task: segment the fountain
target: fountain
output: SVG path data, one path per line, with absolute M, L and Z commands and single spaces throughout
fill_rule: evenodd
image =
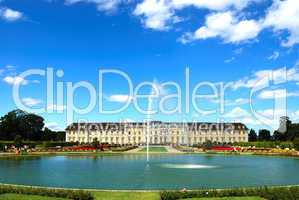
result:
M 152 87 L 151 92 L 148 99 L 148 103 L 147 116 L 147 131 L 146 135 L 147 139 L 146 138 L 147 144 L 146 149 L 147 159 L 147 163 L 149 163 L 149 144 L 150 136 L 151 128 L 150 130 L 151 122 L 151 113 L 153 106 L 153 100 L 155 92 L 154 89 L 157 91 L 160 89 L 158 88 L 155 79 L 153 82 L 153 89 Z

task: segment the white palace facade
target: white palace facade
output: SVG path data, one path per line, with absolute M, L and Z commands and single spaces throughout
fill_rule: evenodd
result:
M 186 145 L 190 146 L 208 141 L 223 143 L 248 142 L 248 129 L 243 123 L 205 123 L 195 122 L 185 123 L 153 121 L 149 123 L 137 122 L 122 122 L 118 123 L 116 122 L 106 123 L 73 123 L 66 128 L 66 141 L 70 142 L 91 143 L 96 138 L 101 143 L 105 143 L 119 145 L 145 145 L 148 137 L 150 145 Z

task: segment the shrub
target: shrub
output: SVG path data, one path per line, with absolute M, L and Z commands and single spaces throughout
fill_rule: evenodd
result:
M 16 194 L 35 195 L 53 197 L 61 198 L 65 198 L 75 200 L 93 200 L 94 198 L 90 192 L 79 190 L 72 190 L 56 189 L 52 189 L 33 187 L 18 186 L 4 185 L 0 185 L 0 194 L 11 193 Z
M 5 145 L 0 143 L 0 152 L 3 151 L 4 151 L 5 147 Z
M 62 147 L 69 146 L 73 146 L 77 144 L 78 143 L 68 142 L 54 142 L 46 141 L 42 143 L 42 147 L 44 148 L 48 148 L 60 146 Z
M 284 149 L 286 148 L 293 149 L 294 148 L 294 144 L 291 142 L 281 142 L 279 146 Z
M 257 142 L 242 142 L 236 143 L 233 145 L 247 147 L 252 146 L 250 147 L 254 146 L 258 148 L 276 148 L 278 146 L 284 149 L 287 148 L 291 149 L 295 147 L 294 146 L 293 143 L 289 141 L 289 142 L 270 141 L 261 141 Z
M 219 190 L 200 190 L 183 192 L 175 191 L 164 191 L 160 193 L 161 200 L 174 200 L 188 198 L 196 198 L 219 197 L 230 197 L 253 196 L 257 196 L 270 200 L 298 200 L 299 198 L 299 186 L 295 186 L 291 187 L 274 187 L 246 188 L 227 189 Z
M 296 137 L 293 142 L 294 146 L 295 149 L 298 150 L 299 150 L 299 137 Z

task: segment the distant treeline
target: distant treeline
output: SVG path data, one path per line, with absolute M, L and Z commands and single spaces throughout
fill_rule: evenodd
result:
M 44 120 L 41 116 L 20 110 L 13 110 L 4 116 L 0 118 L 0 140 L 8 141 L 12 141 L 18 139 L 25 141 L 65 141 L 65 131 L 53 131 L 45 127 Z
M 265 129 L 262 129 L 258 131 L 258 135 L 255 131 L 256 130 L 251 129 L 249 133 L 249 140 L 250 142 L 263 141 L 293 141 L 297 138 L 299 138 L 299 124 L 297 123 L 292 123 L 292 122 L 288 117 L 284 116 L 285 117 L 281 117 L 280 122 L 280 128 L 279 126 L 278 130 L 274 131 L 272 135 L 269 130 Z

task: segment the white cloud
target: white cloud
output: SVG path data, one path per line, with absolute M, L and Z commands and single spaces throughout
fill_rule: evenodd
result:
M 0 68 L 0 75 L 2 75 L 7 72 L 11 72 L 15 71 L 16 67 L 17 66 L 9 65 L 4 66 L 6 67 Z
M 273 130 L 277 129 L 277 128 L 279 124 L 279 118 L 282 116 L 286 116 L 287 114 L 286 110 L 280 109 L 270 109 L 260 110 L 254 111 L 257 113 L 251 113 L 246 110 L 239 107 L 236 107 L 229 112 L 222 116 L 224 117 L 232 119 L 227 121 L 241 122 L 245 124 L 258 126 L 257 125 L 267 126 Z
M 137 5 L 134 11 L 134 15 L 142 17 L 142 22 L 144 23 L 145 27 L 157 30 L 166 30 L 170 28 L 172 24 L 176 23 L 181 17 L 176 15 L 176 11 L 181 10 L 187 7 L 195 7 L 199 9 L 206 9 L 216 11 L 222 11 L 230 9 L 241 10 L 247 6 L 252 2 L 256 2 L 260 0 L 214 0 L 216 1 L 208 0 L 144 0 Z
M 243 48 L 239 48 L 237 49 L 236 49 L 232 52 L 236 55 L 238 55 L 242 54 L 242 53 L 244 49 Z
M 45 123 L 45 127 L 46 127 L 52 130 L 53 131 L 64 131 L 64 129 L 59 126 L 58 123 L 54 122 L 48 122 L 50 123 Z
M 130 118 L 125 118 L 127 119 L 123 119 L 121 122 L 129 123 L 136 122 L 136 121 Z
M 254 118 L 252 117 L 245 117 L 240 119 L 239 118 L 239 122 L 243 123 L 247 125 L 262 125 L 262 123 Z
M 131 0 L 63 0 L 68 5 L 79 3 L 94 3 L 99 11 L 110 12 L 115 12 L 120 6 L 130 4 L 134 5 L 138 2 L 132 14 L 139 17 L 144 26 L 154 30 L 163 31 L 171 29 L 174 24 L 184 21 L 183 17 L 179 16 L 180 11 L 189 7 L 208 10 L 208 16 L 206 17 L 205 24 L 194 31 L 188 32 L 182 35 L 178 40 L 183 43 L 188 43 L 197 40 L 202 40 L 210 38 L 219 38 L 228 43 L 238 43 L 255 40 L 256 41 L 260 32 L 266 29 L 270 29 L 277 33 L 283 32 L 287 33 L 288 37 L 282 41 L 282 45 L 289 47 L 299 43 L 299 0 L 272 0 L 272 4 L 268 9 L 261 11 L 264 15 L 257 18 L 249 18 L 251 13 L 244 10 L 252 4 L 262 2 L 266 0 L 141 0 L 137 1 Z M 20 12 L 11 10 L 8 15 L 10 19 L 14 20 L 23 15 Z M 274 54 L 273 59 L 277 58 L 277 53 Z
M 12 65 L 7 65 L 6 64 L 5 69 L 10 70 L 15 70 L 16 68 L 16 66 Z
M 37 105 L 43 102 L 41 100 L 28 97 L 29 98 L 23 98 L 22 101 L 26 106 L 31 106 L 29 107 Z
M 248 111 L 239 107 L 236 107 L 224 115 L 223 116 L 223 117 L 230 118 L 228 121 L 239 122 L 243 123 L 247 125 L 261 125 L 262 123 L 258 120 L 253 117 Z
M 231 58 L 224 60 L 224 63 L 230 63 L 235 60 L 235 57 L 231 57 Z
M 232 110 L 225 114 L 224 113 L 224 117 L 233 118 L 249 117 L 250 115 L 250 113 L 246 110 L 239 107 L 237 107 L 233 109 Z
M 273 4 L 266 12 L 265 16 L 257 20 L 253 19 L 248 20 L 246 19 L 237 17 L 236 14 L 237 12 L 233 13 L 232 10 L 224 12 L 213 13 L 207 17 L 205 24 L 206 25 L 201 27 L 193 33 L 187 33 L 182 36 L 180 40 L 183 43 L 191 42 L 195 40 L 199 40 L 211 38 L 218 37 L 222 38 L 225 42 L 233 43 L 237 43 L 253 39 L 257 37 L 262 30 L 270 28 L 275 32 L 279 33 L 283 31 L 287 32 L 288 36 L 287 39 L 282 41 L 281 46 L 291 47 L 295 44 L 299 43 L 299 0 L 273 0 Z M 276 52 L 273 58 L 280 56 Z
M 254 73 L 249 77 L 245 77 L 236 81 L 232 82 L 231 85 L 233 89 L 238 89 L 243 87 L 246 88 L 251 88 L 258 87 L 267 86 L 269 85 L 269 81 L 273 81 L 277 84 L 281 83 L 285 83 L 295 81 L 299 81 L 299 72 L 298 67 L 297 65 L 293 67 L 288 69 L 285 67 L 280 68 L 271 70 L 261 70 Z
M 287 115 L 287 111 L 283 109 L 267 109 L 263 110 L 260 110 L 256 112 L 266 117 L 274 118 L 278 119 L 282 116 L 286 116 Z
M 299 118 L 299 110 L 296 110 L 298 111 L 293 111 L 295 112 L 291 113 L 290 117 L 291 115 L 291 119 L 296 120 L 298 120 Z
M 282 89 L 279 89 L 275 90 L 265 90 L 261 92 L 258 96 L 259 98 L 264 99 L 268 99 L 281 98 L 292 97 L 299 96 L 299 92 L 287 92 L 286 90 Z
M 274 51 L 273 54 L 268 57 L 268 60 L 276 60 L 280 55 L 281 54 L 277 51 Z
M 169 24 L 173 22 L 174 22 L 175 17 L 176 18 L 174 9 L 172 7 L 171 3 L 166 1 L 167 0 L 144 0 L 143 2 L 137 5 L 135 10 L 134 11 L 134 15 L 143 17 L 143 22 L 145 26 L 145 27 L 157 30 L 165 30 L 169 28 Z
M 114 102 L 118 102 L 122 103 L 131 102 L 133 101 L 135 97 L 125 94 L 113 94 L 115 95 L 106 96 L 105 98 L 109 101 Z M 157 91 L 158 93 L 156 94 L 160 96 L 159 97 L 167 95 L 169 92 L 166 87 L 165 85 L 165 87 L 156 80 L 154 80 L 151 86 L 156 89 L 153 89 L 152 91 L 155 95 Z M 151 93 L 147 94 L 150 95 L 151 95 Z
M 226 105 L 231 105 L 229 106 L 234 105 L 239 105 L 248 104 L 249 103 L 249 99 L 241 98 L 239 98 L 234 100 L 228 101 L 227 100 Z
M 59 111 L 63 111 L 67 108 L 66 107 L 65 105 L 60 105 L 52 104 L 47 106 L 47 110 Z
M 223 104 L 226 106 L 234 106 L 247 104 L 249 103 L 249 99 L 242 98 L 239 98 L 235 99 L 228 99 L 224 100 Z M 221 104 L 221 100 L 219 99 L 212 98 L 208 98 L 208 99 L 211 103 L 220 104 Z
M 266 109 L 264 110 L 258 110 L 257 113 L 258 114 L 257 118 L 260 123 L 264 125 L 266 125 L 273 130 L 276 130 L 279 126 L 279 120 L 281 116 L 287 116 L 287 112 L 288 113 L 286 109 Z
M 16 21 L 22 18 L 23 16 L 24 15 L 20 12 L 15 10 L 13 10 L 9 8 L 0 8 L 0 17 L 5 20 L 8 21 Z
M 131 1 L 129 0 L 65 0 L 65 3 L 68 5 L 79 3 L 81 2 L 86 3 L 92 3 L 96 4 L 97 8 L 100 11 L 109 12 L 115 12 L 121 4 Z
M 11 85 L 17 85 L 19 84 L 24 85 L 28 84 L 28 81 L 22 78 L 23 77 L 16 76 L 12 77 L 14 76 L 7 76 L 2 80 L 5 82 Z
M 125 103 L 129 101 L 130 103 L 133 99 L 133 97 L 128 95 L 118 94 L 114 95 L 112 95 L 108 97 L 107 98 L 108 101 L 115 102 Z
M 278 0 L 274 0 L 274 4 L 269 8 L 265 17 L 263 26 L 266 28 L 269 27 L 273 28 L 274 31 L 286 31 L 289 35 L 286 41 L 283 41 L 281 45 L 289 47 L 297 43 L 299 43 L 299 1 L 297 0 L 286 0 L 282 1 Z
M 222 38 L 225 42 L 230 43 L 237 43 L 245 41 L 256 38 L 261 30 L 261 26 L 258 22 L 254 20 L 240 19 L 236 14 L 230 11 L 215 13 L 208 15 L 205 22 L 205 26 L 201 27 L 193 33 L 187 33 L 183 35 L 180 41 L 183 43 L 187 43 L 196 40 L 218 37 Z

